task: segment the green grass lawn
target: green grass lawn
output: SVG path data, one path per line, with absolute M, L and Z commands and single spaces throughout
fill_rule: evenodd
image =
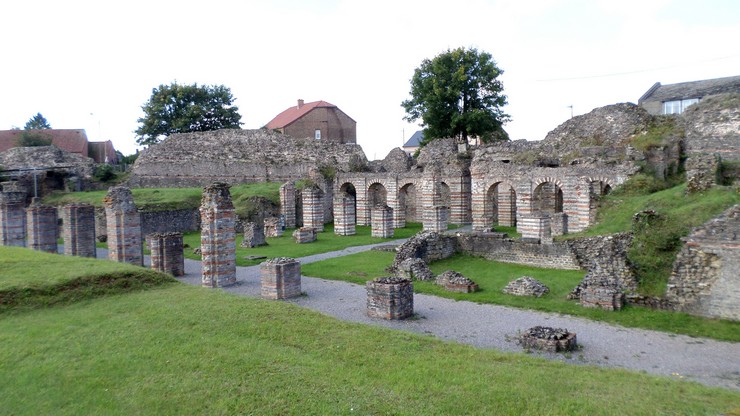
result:
M 265 260 L 247 260 L 244 256 L 264 256 L 268 258 L 279 257 L 291 257 L 296 258 L 316 254 L 340 250 L 349 247 L 388 242 L 398 239 L 407 238 L 421 231 L 422 227 L 421 223 L 407 223 L 405 228 L 394 229 L 394 238 L 387 239 L 371 237 L 371 230 L 369 226 L 356 226 L 357 235 L 348 236 L 339 236 L 334 234 L 333 224 L 326 224 L 323 232 L 318 234 L 316 243 L 300 244 L 295 243 L 292 237 L 292 229 L 286 230 L 282 237 L 274 238 L 267 238 L 268 245 L 254 248 L 240 247 L 243 239 L 243 234 L 237 235 L 236 257 L 238 266 L 249 266 L 259 264 Z M 200 247 L 200 232 L 192 232 L 184 235 L 182 240 L 189 246 L 184 252 L 187 259 L 201 260 L 201 256 L 192 253 L 194 247 Z
M 341 321 L 286 303 L 240 297 L 220 291 L 174 283 L 143 291 L 83 299 L 75 303 L 14 313 L 0 313 L 0 343 L 3 347 L 3 358 L 0 362 L 0 398 L 3 413 L 15 415 L 146 414 L 397 414 L 420 415 L 446 414 L 579 415 L 610 414 L 721 414 L 740 410 L 740 393 L 627 371 L 564 364 L 529 356 L 484 350 L 409 333 Z
M 447 270 L 457 271 L 476 282 L 482 290 L 468 294 L 448 292 L 430 282 L 414 282 L 414 292 L 430 294 L 442 297 L 566 314 L 633 327 L 740 342 L 740 322 L 697 317 L 682 313 L 659 311 L 638 307 L 628 307 L 616 312 L 581 307 L 577 301 L 567 300 L 566 295 L 583 279 L 584 271 L 557 270 L 490 261 L 480 258 L 462 255 L 457 255 L 452 258 L 434 262 L 429 267 L 437 275 Z M 302 265 L 302 275 L 352 282 L 360 285 L 376 277 L 389 275 L 384 269 L 393 261 L 394 253 L 372 251 Z M 524 275 L 532 276 L 547 285 L 551 292 L 540 298 L 520 297 L 505 294 L 501 292 L 508 282 Z

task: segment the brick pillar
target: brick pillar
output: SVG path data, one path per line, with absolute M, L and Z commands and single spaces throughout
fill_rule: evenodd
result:
M 366 283 L 367 295 L 367 314 L 371 317 L 393 320 L 398 320 L 407 318 L 413 315 L 413 285 L 410 279 L 392 277 L 382 277 Z
M 202 287 L 222 287 L 236 283 L 236 274 L 235 211 L 231 198 L 228 183 L 217 182 L 204 187 L 200 209 L 201 223 Z
M 128 187 L 111 187 L 104 199 L 107 229 L 108 258 L 114 261 L 136 265 L 143 266 L 143 257 L 140 214 L 134 203 L 132 193 Z
M 34 197 L 30 206 L 26 210 L 26 220 L 28 240 L 28 247 L 35 250 L 53 253 L 57 253 L 57 229 L 58 231 L 57 220 L 58 216 L 56 207 L 41 205 L 39 199 Z
M 450 188 L 450 201 L 449 222 L 453 224 L 467 224 L 471 223 L 471 177 L 462 175 L 451 178 L 448 184 Z
M 176 232 L 170 233 L 155 233 L 148 235 L 148 240 L 151 253 L 151 268 L 158 271 L 170 274 L 177 277 L 185 275 L 183 248 L 183 237 L 182 233 Z
M 303 227 L 312 228 L 316 230 L 316 232 L 324 232 L 324 213 L 322 195 L 322 191 L 316 186 L 310 186 L 302 189 L 303 217 Z
M 355 199 L 354 197 L 346 192 L 338 192 L 334 200 L 334 221 L 335 219 L 334 230 L 335 235 L 356 235 L 356 222 Z
M 516 226 L 516 192 L 511 188 L 506 189 L 504 188 L 500 188 L 498 194 L 498 225 L 506 227 L 511 227 Z
M 301 296 L 301 273 L 300 262 L 292 258 L 273 258 L 260 264 L 261 280 L 261 296 L 265 299 L 283 299 Z
M 389 205 L 392 210 L 392 228 L 404 228 L 406 224 L 406 217 L 405 219 L 406 213 L 404 207 L 401 206 L 401 202 L 397 199 L 393 201 L 389 201 Z
M 568 233 L 567 214 L 560 212 L 550 214 L 551 232 L 552 236 L 558 236 L 563 235 Z
M 442 232 L 447 230 L 448 224 L 448 210 L 446 206 L 433 206 L 424 208 L 424 213 L 423 231 L 429 231 Z
M 264 223 L 264 233 L 265 237 L 269 237 L 272 238 L 277 237 L 281 237 L 284 232 L 284 227 L 282 218 L 271 217 L 269 218 L 265 218 Z
M 518 230 L 522 235 L 522 239 L 527 239 L 536 240 L 542 244 L 552 244 L 552 239 L 550 219 L 548 215 L 528 215 L 526 216 L 521 216 L 519 223 Z
M 288 182 L 280 186 L 280 214 L 284 216 L 285 228 L 296 228 L 296 190 L 293 182 Z
M 393 214 L 394 210 L 386 205 L 378 205 L 372 209 L 371 218 L 371 236 L 381 238 L 392 238 L 394 234 L 393 221 Z
M 22 192 L 9 191 L 0 193 L 0 245 L 25 247 L 25 233 L 26 229 L 25 224 L 26 217 L 24 209 L 26 193 Z
M 489 203 L 487 194 L 487 190 L 485 181 L 479 179 L 472 182 L 471 199 L 472 229 L 474 231 L 490 231 L 492 227 L 489 214 L 490 207 L 488 207 Z
M 69 204 L 62 207 L 62 213 L 64 248 L 64 254 L 70 256 L 91 257 L 96 258 L 95 223 L 95 208 L 89 204 Z

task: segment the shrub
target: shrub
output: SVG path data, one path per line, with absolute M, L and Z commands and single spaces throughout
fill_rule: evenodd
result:
M 95 167 L 94 175 L 93 175 L 95 179 L 101 182 L 108 182 L 116 178 L 116 175 L 114 171 L 112 166 L 108 164 L 100 164 Z

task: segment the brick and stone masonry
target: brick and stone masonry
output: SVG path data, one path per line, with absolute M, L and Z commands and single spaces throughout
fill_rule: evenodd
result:
M 568 233 L 567 226 L 567 214 L 559 212 L 549 214 L 550 220 L 551 236 L 560 236 Z
M 247 247 L 252 248 L 267 245 L 265 238 L 264 227 L 260 227 L 258 223 L 252 222 L 248 222 L 243 224 L 244 236 L 240 247 Z
M 433 206 L 425 207 L 423 221 L 423 230 L 426 231 L 442 232 L 447 230 L 448 224 L 448 208 L 445 206 Z
M 303 217 L 303 226 L 306 227 L 312 228 L 317 232 L 324 232 L 324 210 L 322 196 L 322 192 L 320 188 L 315 185 L 306 187 L 302 191 Z
M 130 189 L 126 187 L 111 187 L 104 199 L 107 229 L 108 254 L 109 260 L 143 266 L 143 255 L 141 229 L 141 219 Z
M 549 215 L 523 215 L 519 218 L 518 225 L 518 230 L 522 235 L 522 239 L 527 239 L 536 240 L 543 244 L 550 244 L 553 242 L 552 237 L 552 231 Z
M 265 299 L 284 299 L 296 297 L 301 295 L 301 269 L 299 260 L 291 258 L 273 258 L 260 264 L 261 282 L 261 296 Z
M 280 218 L 274 217 L 270 217 L 264 219 L 264 233 L 265 237 L 270 238 L 281 237 L 284 232 L 284 227 L 283 223 Z
M 394 277 L 380 277 L 366 283 L 367 295 L 367 314 L 371 317 L 392 320 L 399 320 L 407 318 L 413 315 L 413 284 L 409 279 Z
M 296 228 L 296 190 L 293 182 L 287 182 L 281 186 L 279 190 L 280 196 L 280 214 L 284 216 L 285 220 L 285 228 Z
M 200 207 L 201 223 L 202 286 L 211 288 L 227 286 L 236 283 L 236 256 L 235 233 L 235 212 L 230 193 L 228 184 L 220 182 L 215 182 L 204 188 Z
M 58 232 L 57 220 L 58 216 L 56 207 L 43 205 L 40 202 L 39 198 L 34 197 L 30 206 L 26 210 L 26 218 L 28 242 L 28 247 L 35 250 L 53 253 L 57 253 L 57 230 Z
M 355 199 L 353 196 L 346 192 L 337 192 L 334 201 L 334 233 L 337 235 L 347 236 L 356 234 L 356 222 Z
M 170 233 L 154 233 L 149 235 L 147 239 L 151 253 L 151 268 L 155 270 L 170 274 L 176 277 L 184 275 L 183 234 L 178 232 Z
M 69 204 L 62 207 L 62 230 L 64 245 L 64 254 L 70 256 L 91 257 L 96 258 L 95 221 L 95 208 L 90 204 Z
M 315 229 L 308 227 L 301 227 L 293 231 L 292 235 L 295 242 L 301 244 L 315 242 L 317 238 L 317 234 Z
M 623 292 L 614 286 L 606 285 L 601 286 L 593 285 L 583 289 L 580 294 L 580 303 L 582 307 L 597 308 L 612 311 L 621 310 L 624 304 L 625 297 Z
M 9 246 L 16 246 L 25 247 L 25 224 L 26 216 L 24 211 L 25 199 L 26 195 L 24 192 L 4 191 L 0 194 L 0 245 Z
M 378 238 L 391 238 L 394 236 L 393 219 L 393 209 L 386 205 L 378 205 L 373 207 L 371 215 L 371 236 Z

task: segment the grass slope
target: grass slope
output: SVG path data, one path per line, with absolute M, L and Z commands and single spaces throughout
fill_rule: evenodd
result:
M 0 315 L 0 340 L 4 356 L 0 363 L 0 391 L 4 413 L 21 415 L 136 414 L 450 414 L 584 415 L 601 414 L 718 414 L 740 408 L 740 393 L 626 371 L 566 365 L 520 354 L 507 354 L 444 342 L 414 334 L 343 322 L 285 303 L 243 298 L 215 290 L 173 285 L 164 288 L 97 299 L 71 305 L 13 315 Z
M 584 271 L 554 270 L 514 264 L 494 262 L 479 258 L 462 255 L 457 255 L 451 258 L 431 263 L 430 268 L 437 275 L 447 270 L 455 270 L 476 282 L 481 290 L 472 294 L 451 293 L 430 282 L 414 282 L 414 291 L 453 299 L 494 304 L 566 314 L 633 327 L 740 342 L 740 322 L 703 318 L 681 313 L 653 310 L 637 307 L 628 307 L 618 312 L 607 311 L 581 307 L 577 301 L 567 300 L 566 296 L 582 279 Z M 389 275 L 384 269 L 393 261 L 393 253 L 372 251 L 303 265 L 301 270 L 304 275 L 351 282 L 361 284 L 376 277 Z M 550 293 L 540 298 L 520 297 L 505 294 L 501 292 L 508 282 L 524 275 L 532 276 L 544 283 L 550 289 Z

